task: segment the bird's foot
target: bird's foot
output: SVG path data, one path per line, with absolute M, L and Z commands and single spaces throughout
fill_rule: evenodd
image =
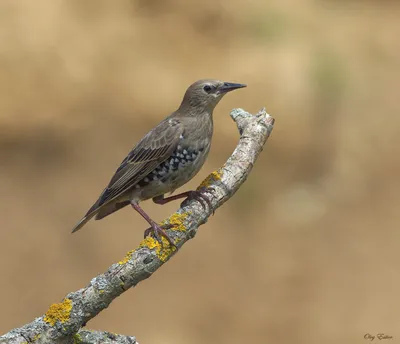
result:
M 162 237 L 164 237 L 168 242 L 170 246 L 175 248 L 177 250 L 178 248 L 171 238 L 168 235 L 168 234 L 164 231 L 173 227 L 174 226 L 169 224 L 163 225 L 161 226 L 154 222 L 154 223 L 151 224 L 151 227 L 147 228 L 144 233 L 144 238 L 149 237 L 147 236 L 153 235 L 158 242 L 162 245 L 163 245 Z
M 211 192 L 215 191 L 212 187 L 208 188 L 203 187 L 199 189 L 194 191 L 190 191 L 186 200 L 197 200 L 202 206 L 204 210 L 209 209 L 212 214 L 213 216 L 215 212 L 215 211 L 209 198 L 209 197 L 204 194 L 206 192 Z M 185 201 L 180 205 L 182 206 Z

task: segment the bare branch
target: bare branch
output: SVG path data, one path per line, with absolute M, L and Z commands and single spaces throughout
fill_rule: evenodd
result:
M 104 344 L 139 344 L 135 337 L 122 335 L 108 332 L 104 331 L 105 332 L 90 330 L 86 330 L 82 329 L 71 337 L 61 338 L 56 340 L 50 339 L 45 335 L 38 334 L 31 338 L 29 337 L 29 333 L 22 334 L 21 332 L 18 333 L 14 331 L 19 331 L 22 329 L 15 329 L 0 338 L 0 343 L 24 344 L 31 343 L 63 343 L 67 344 L 71 343 L 76 344 L 95 344 L 99 343 Z
M 92 344 L 96 343 L 107 344 L 116 344 L 114 343 L 123 344 L 139 344 L 134 337 L 121 335 L 108 332 L 95 331 L 89 330 L 81 330 L 76 334 L 74 335 L 73 340 L 74 338 L 74 343 L 78 344 Z
M 111 334 L 106 332 L 85 331 L 80 329 L 90 320 L 103 310 L 108 307 L 113 300 L 127 290 L 149 277 L 176 253 L 174 249 L 170 247 L 164 238 L 163 246 L 150 236 L 140 243 L 139 247 L 129 253 L 119 262 L 113 265 L 104 273 L 92 279 L 88 286 L 66 296 L 60 303 L 51 305 L 46 313 L 32 322 L 20 328 L 15 329 L 0 337 L 0 344 L 34 343 L 109 343 L 136 343 L 135 338 Z M 241 137 L 235 150 L 223 167 L 212 173 L 200 184 L 215 210 L 219 207 L 235 193 L 247 178 L 257 158 L 273 129 L 274 119 L 266 113 L 264 108 L 255 117 L 241 109 L 236 109 L 231 112 L 231 117 L 237 124 Z M 212 214 L 212 210 L 203 208 L 202 204 L 195 200 L 185 201 L 182 207 L 162 223 L 174 225 L 167 232 L 170 237 L 174 239 L 178 247 L 182 246 L 185 242 L 194 237 L 200 225 L 204 224 Z

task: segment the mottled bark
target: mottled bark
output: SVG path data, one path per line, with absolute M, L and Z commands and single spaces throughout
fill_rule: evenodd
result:
M 5 343 L 94 343 L 136 343 L 135 338 L 103 332 L 85 330 L 81 329 L 86 323 L 104 309 L 108 307 L 113 300 L 127 290 L 150 276 L 166 262 L 177 252 L 169 246 L 166 239 L 161 246 L 153 237 L 148 237 L 141 242 L 137 248 L 131 251 L 119 262 L 113 265 L 104 273 L 92 279 L 87 286 L 75 292 L 68 294 L 60 303 L 51 305 L 45 314 L 20 328 L 15 329 L 0 337 L 0 344 Z M 210 174 L 200 186 L 204 193 L 210 200 L 212 205 L 215 210 L 228 200 L 239 188 L 247 178 L 257 158 L 273 129 L 274 119 L 266 113 L 264 108 L 255 117 L 241 109 L 236 109 L 231 112 L 231 117 L 237 124 L 240 134 L 240 140 L 235 150 L 224 166 Z M 187 241 L 194 237 L 200 225 L 204 224 L 212 214 L 212 210 L 202 204 L 197 200 L 185 201 L 181 208 L 162 223 L 174 225 L 167 232 L 170 237 L 174 239 L 179 249 Z

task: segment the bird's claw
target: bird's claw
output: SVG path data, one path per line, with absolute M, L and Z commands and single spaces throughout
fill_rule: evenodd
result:
M 168 242 L 170 246 L 175 248 L 177 250 L 178 248 L 171 238 L 168 235 L 164 230 L 169 229 L 173 227 L 173 226 L 169 224 L 163 225 L 161 226 L 155 223 L 150 226 L 152 227 L 147 228 L 144 233 L 144 238 L 149 237 L 147 236 L 153 235 L 158 242 L 163 246 L 163 242 L 161 237 L 164 237 Z
M 187 199 L 188 200 L 197 200 L 202 206 L 205 211 L 208 208 L 211 212 L 213 216 L 215 212 L 215 211 L 210 200 L 204 193 L 205 192 L 213 192 L 215 191 L 212 187 L 208 188 L 203 187 L 199 189 L 194 191 L 191 191 Z M 182 202 L 181 207 L 183 204 Z

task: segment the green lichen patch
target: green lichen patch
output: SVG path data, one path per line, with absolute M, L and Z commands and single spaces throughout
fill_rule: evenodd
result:
M 76 333 L 76 335 L 75 333 L 73 337 L 74 343 L 75 344 L 81 344 L 83 341 L 80 335 L 81 334 Z

